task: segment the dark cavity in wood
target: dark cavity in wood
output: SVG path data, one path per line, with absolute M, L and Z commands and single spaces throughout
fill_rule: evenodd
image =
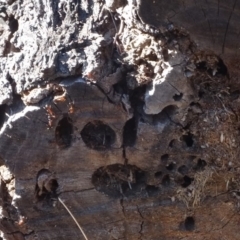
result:
M 57 199 L 57 190 L 59 186 L 58 182 L 53 173 L 52 173 L 47 169 L 42 169 L 37 173 L 35 191 L 35 195 L 36 201 L 45 204 L 49 206 L 52 206 L 52 201 L 55 199 Z
M 128 197 L 132 197 L 142 193 L 142 189 L 146 188 L 146 172 L 137 167 L 133 165 L 125 164 L 126 165 L 120 164 L 115 164 L 98 168 L 92 176 L 92 182 L 96 189 L 96 190 L 109 196 L 115 198 L 119 198 L 123 196 Z
M 182 141 L 184 141 L 185 142 L 187 147 L 192 147 L 194 143 L 193 136 L 193 134 L 189 133 L 187 135 L 183 135 L 182 137 Z
M 5 119 L 6 105 L 4 104 L 2 105 L 0 105 L 0 127 L 1 129 L 5 121 Z
M 123 146 L 126 147 L 133 147 L 135 145 L 137 138 L 137 133 L 138 123 L 136 118 L 134 117 L 130 119 L 125 123 L 123 130 Z
M 84 128 L 83 128 L 81 132 L 81 136 L 83 141 L 89 149 L 90 148 L 96 150 L 102 150 L 109 149 L 114 144 L 116 139 L 116 135 L 113 129 L 112 128 L 101 121 L 97 120 L 96 120 L 86 124 Z
M 207 165 L 206 161 L 201 159 L 198 159 L 198 161 L 196 165 L 194 166 L 194 170 L 199 171 L 203 171 L 204 170 L 206 165 Z
M 195 221 L 193 217 L 187 217 L 185 220 L 184 225 L 186 230 L 189 231 L 193 231 L 195 228 Z
M 55 137 L 57 145 L 61 148 L 66 148 L 71 146 L 72 141 L 73 127 L 71 119 L 67 116 L 64 116 L 59 122 L 57 127 L 56 128 L 55 133 Z
M 192 182 L 194 179 L 189 177 L 190 176 L 185 175 L 183 178 L 183 183 L 180 185 L 184 188 L 185 188 L 189 186 Z

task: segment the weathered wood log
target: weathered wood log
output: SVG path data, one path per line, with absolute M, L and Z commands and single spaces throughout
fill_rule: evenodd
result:
M 238 1 L 223 2 L 211 1 L 200 3 L 189 1 L 149 1 L 145 0 L 131 1 L 63 1 L 17 1 L 1 3 L 0 27 L 1 43 L 0 80 L 1 84 L 0 109 L 0 140 L 1 212 L 0 227 L 2 239 L 65 239 L 69 240 L 84 239 L 72 217 L 61 202 L 69 209 L 89 239 L 151 239 L 155 240 L 194 239 L 239 239 L 238 227 L 239 189 L 239 95 L 238 21 L 240 8 Z

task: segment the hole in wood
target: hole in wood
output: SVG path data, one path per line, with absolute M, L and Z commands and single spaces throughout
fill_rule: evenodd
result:
M 200 61 L 202 62 L 198 62 L 196 65 L 197 69 L 201 71 L 206 71 L 207 69 L 207 65 L 206 61 Z
M 184 188 L 185 188 L 189 186 L 192 182 L 194 179 L 189 177 L 190 176 L 185 175 L 183 178 L 183 183 L 180 185 Z
M 133 147 L 135 145 L 137 138 L 137 131 L 138 125 L 137 121 L 135 117 L 133 117 L 125 123 L 125 125 L 123 129 L 123 146 L 126 147 Z
M 10 16 L 9 19 L 9 26 L 10 30 L 12 33 L 12 34 L 18 30 L 18 21 L 13 17 L 15 16 Z
M 195 228 L 195 221 L 193 217 L 187 217 L 184 222 L 185 229 L 188 231 L 193 231 Z
M 146 188 L 145 188 L 149 196 L 153 196 L 157 194 L 158 192 L 159 194 L 159 187 L 152 185 L 147 185 Z
M 153 175 L 157 178 L 160 178 L 162 176 L 162 172 L 160 171 L 157 172 Z
M 200 99 L 204 97 L 205 93 L 203 90 L 199 90 L 198 95 L 198 96 Z
M 190 108 L 193 112 L 194 113 L 198 114 L 202 113 L 202 108 L 200 104 L 195 102 L 191 102 L 190 107 L 192 108 Z
M 175 94 L 173 97 L 174 100 L 177 101 L 181 101 L 182 97 L 183 97 L 183 93 L 178 93 L 180 94 Z
M 5 120 L 6 105 L 4 104 L 5 105 L 0 105 L 0 130 L 4 124 Z
M 149 115 L 147 116 L 152 118 L 152 120 L 151 124 L 155 125 L 156 126 L 160 124 L 158 123 L 162 124 L 166 124 L 164 123 L 169 122 L 169 118 L 167 117 L 165 113 L 160 112 L 159 114 Z M 144 122 L 144 119 L 141 119 L 142 122 Z
M 165 113 L 168 117 L 172 117 L 171 116 L 176 114 L 178 109 L 178 107 L 174 105 L 170 105 L 166 107 L 162 110 L 162 113 Z
M 194 170 L 199 171 L 203 171 L 204 170 L 206 165 L 207 165 L 206 161 L 201 159 L 198 159 L 198 161 L 196 165 L 195 167 L 194 165 Z
M 225 76 L 228 75 L 228 70 L 222 59 L 219 58 L 219 61 L 217 67 L 217 74 L 220 74 Z
M 165 154 L 161 156 L 161 160 L 163 164 L 166 164 L 169 158 L 169 154 Z
M 64 116 L 59 122 L 57 127 L 56 128 L 55 133 L 55 137 L 57 145 L 61 148 L 66 148 L 70 146 L 72 142 L 73 127 L 71 119 L 67 116 Z
M 56 192 L 59 185 L 54 175 L 47 169 L 42 169 L 38 172 L 36 180 L 35 195 L 37 201 L 46 201 L 44 202 L 50 203 L 50 201 L 57 198 L 57 194 Z
M 167 187 L 168 186 L 170 185 L 170 176 L 167 174 L 168 175 L 164 175 L 162 179 L 162 185 Z
M 188 172 L 188 167 L 185 165 L 183 165 L 178 168 L 178 172 L 182 174 L 182 175 L 186 175 Z
M 133 165 L 125 164 L 127 165 L 121 164 L 112 164 L 114 165 L 109 165 L 98 169 L 93 173 L 92 178 L 92 182 L 96 189 L 98 191 L 112 197 L 117 198 L 124 196 L 133 196 L 140 192 L 145 185 L 146 179 L 146 173 L 139 168 Z
M 192 147 L 194 143 L 193 136 L 191 133 L 186 134 L 188 135 L 183 135 L 182 137 L 182 141 L 184 141 L 186 143 L 187 147 Z
M 173 171 L 175 169 L 176 165 L 177 164 L 171 163 L 167 165 L 166 168 L 168 171 Z
M 174 147 L 174 143 L 176 143 L 176 139 L 172 139 L 169 143 L 169 147 L 172 148 Z
M 167 48 L 163 48 L 162 51 L 162 53 L 164 61 L 169 61 L 169 57 L 168 50 Z
M 158 61 L 158 59 L 157 55 L 153 52 L 152 52 L 146 57 L 151 61 Z
M 218 75 L 220 74 L 221 75 L 228 76 L 228 70 L 226 66 L 221 58 L 218 58 L 217 68 L 215 73 Z M 215 70 L 209 68 L 209 67 L 206 61 L 201 61 L 196 64 L 196 66 L 198 70 L 203 72 L 206 71 L 210 74 L 216 75 L 214 73 Z
M 114 143 L 116 138 L 116 135 L 113 129 L 101 121 L 97 120 L 90 122 L 82 129 L 81 134 L 82 139 L 86 145 L 88 147 L 92 149 L 98 150 L 102 150 L 110 148 Z
M 113 85 L 114 94 L 120 94 L 118 95 L 128 94 L 128 89 L 126 81 L 119 81 L 119 82 Z
M 238 99 L 240 95 L 240 91 L 239 90 L 235 90 L 231 92 L 230 93 L 230 99 L 233 101 Z

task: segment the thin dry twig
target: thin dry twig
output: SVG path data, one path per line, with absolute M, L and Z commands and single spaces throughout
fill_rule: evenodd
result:
M 76 224 L 80 230 L 85 239 L 85 240 L 89 240 L 88 239 L 86 235 L 80 225 L 77 221 L 76 219 L 69 209 L 61 199 L 62 198 L 58 197 L 59 202 L 61 203 L 68 212 Z

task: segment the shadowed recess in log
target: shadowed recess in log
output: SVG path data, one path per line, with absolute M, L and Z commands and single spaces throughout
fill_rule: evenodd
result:
M 125 123 L 123 130 L 123 146 L 126 147 L 133 147 L 135 145 L 137 138 L 137 130 L 138 126 L 137 121 L 135 117 L 134 117 L 130 119 Z
M 166 164 L 169 158 L 169 154 L 165 154 L 161 156 L 161 162 L 164 164 Z
M 218 61 L 216 65 L 216 70 L 213 71 L 213 69 L 209 68 L 206 61 L 202 61 L 197 63 L 196 65 L 197 69 L 203 72 L 206 71 L 210 74 L 214 76 L 217 75 L 217 76 L 219 75 L 226 76 L 230 75 L 228 73 L 228 69 L 226 65 L 224 63 L 222 59 L 218 57 Z
M 160 190 L 158 186 L 152 185 L 148 185 L 147 184 L 146 189 L 148 196 L 151 196 L 149 197 L 154 196 L 158 194 L 159 194 Z
M 81 132 L 81 136 L 83 141 L 86 145 L 88 147 L 92 149 L 99 150 L 104 150 L 109 148 L 114 144 L 116 139 L 116 135 L 113 129 L 101 121 L 97 120 L 87 123 Z
M 73 127 L 71 119 L 67 116 L 64 116 L 59 122 L 57 127 L 56 128 L 55 133 L 55 137 L 57 145 L 61 148 L 66 148 L 70 146 L 72 142 Z
M 181 139 L 184 143 L 185 142 L 187 147 L 192 147 L 194 143 L 193 136 L 193 134 L 189 133 L 187 135 L 183 135 Z
M 132 196 L 136 196 L 137 194 L 141 194 L 142 190 L 146 185 L 146 172 L 137 167 L 133 165 L 125 164 L 127 165 L 119 164 L 115 164 L 98 168 L 92 176 L 92 182 L 96 189 L 96 190 L 109 196 L 115 198 L 119 198 L 123 196 L 129 197 Z
M 10 16 L 9 21 L 9 27 L 11 32 L 13 33 L 17 31 L 18 29 L 19 24 L 18 23 L 17 19 L 14 18 L 14 16 Z
M 193 231 L 195 228 L 195 221 L 193 217 L 187 217 L 185 220 L 184 225 L 186 230 L 189 231 Z
M 176 139 L 172 139 L 169 143 L 169 147 L 172 148 L 174 147 L 174 142 L 175 144 L 177 140 Z
M 182 175 L 186 175 L 187 174 L 189 170 L 187 166 L 185 165 L 183 165 L 178 168 L 178 172 L 182 174 Z
M 169 174 L 167 174 L 163 176 L 162 180 L 162 184 L 165 188 L 166 187 L 170 186 L 171 182 L 171 180 Z
M 147 115 L 147 116 L 152 118 L 152 123 L 150 124 L 157 125 L 160 123 L 164 123 L 163 124 L 168 122 L 171 121 L 172 117 L 172 116 L 176 115 L 178 111 L 178 107 L 174 105 L 170 105 L 166 107 L 165 107 L 161 112 L 157 114 Z
M 162 171 L 159 171 L 154 174 L 155 178 L 161 178 L 162 174 L 163 174 Z
M 6 105 L 4 104 L 5 105 L 0 105 L 0 127 L 1 129 L 5 121 L 5 117 Z
M 178 110 L 178 107 L 174 105 L 170 105 L 166 107 L 161 111 L 163 112 L 169 116 L 174 115 L 175 115 Z
M 175 94 L 173 97 L 174 100 L 177 101 L 181 101 L 182 97 L 183 97 L 183 93 L 178 93 L 180 94 Z
M 229 97 L 231 101 L 237 100 L 238 99 L 240 95 L 240 91 L 238 90 L 233 90 L 230 92 L 230 96 Z
M 183 183 L 180 185 L 184 188 L 185 188 L 189 186 L 192 182 L 194 179 L 189 177 L 190 176 L 185 175 L 183 178 Z
M 172 162 L 166 166 L 166 169 L 169 171 L 174 171 L 176 167 L 176 164 Z
M 50 205 L 51 200 L 57 197 L 57 193 L 56 192 L 59 185 L 53 173 L 46 169 L 42 169 L 38 172 L 36 180 L 35 193 L 35 197 L 38 203 L 39 202 L 44 202 Z
M 207 164 L 205 160 L 199 159 L 198 160 L 197 164 L 192 168 L 196 171 L 203 171 L 205 168 Z

